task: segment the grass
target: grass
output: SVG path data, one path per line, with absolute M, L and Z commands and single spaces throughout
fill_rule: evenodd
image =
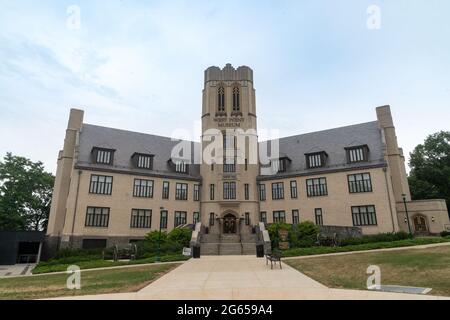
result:
M 33 274 L 40 274 L 56 272 L 66 271 L 68 267 L 72 265 L 76 265 L 80 267 L 80 269 L 90 269 L 121 266 L 128 265 L 135 265 L 152 263 L 156 262 L 156 258 L 154 257 L 144 259 L 129 261 L 119 261 L 117 262 L 95 258 L 91 259 L 86 259 L 86 257 L 81 257 L 77 259 L 76 257 L 72 257 L 69 259 L 51 260 L 46 262 L 42 262 L 37 265 L 32 271 Z M 186 257 L 180 254 L 174 254 L 172 255 L 165 255 L 161 256 L 161 262 L 183 261 L 189 259 L 189 257 Z
M 67 274 L 44 275 L 35 277 L 25 277 L 4 279 L 0 279 L 0 299 L 5 300 L 25 300 L 69 296 L 130 292 L 135 292 L 143 288 L 161 276 L 178 266 L 180 264 L 168 264 L 164 265 L 144 266 L 131 267 L 123 269 L 88 271 L 81 272 L 81 290 L 69 290 L 66 288 Z
M 385 242 L 368 243 L 364 244 L 343 246 L 339 247 L 320 247 L 298 248 L 294 248 L 282 251 L 283 257 L 288 257 L 303 256 L 323 254 L 344 252 L 359 251 L 379 249 L 389 248 L 404 247 L 421 245 L 441 243 L 450 242 L 450 237 L 421 237 L 423 238 L 418 238 L 395 241 Z
M 379 266 L 381 270 L 381 284 L 388 285 L 398 285 L 433 288 L 430 294 L 435 295 L 450 296 L 450 246 L 443 246 L 433 248 L 404 250 L 400 251 L 369 253 L 362 253 L 350 255 L 322 257 L 286 260 L 286 263 L 310 277 L 329 287 L 335 288 L 356 289 L 366 289 L 366 284 L 368 276 L 366 273 L 368 266 L 373 265 Z

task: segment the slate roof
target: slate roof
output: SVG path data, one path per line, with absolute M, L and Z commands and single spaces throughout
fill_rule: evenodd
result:
M 278 173 L 277 177 L 306 174 L 312 174 L 320 172 L 347 169 L 352 169 L 360 167 L 382 166 L 386 164 L 384 157 L 384 145 L 382 141 L 382 134 L 377 121 L 370 122 L 316 132 L 281 138 L 279 142 L 280 155 L 288 157 L 291 161 L 287 167 L 286 172 Z M 355 146 L 361 146 L 366 144 L 369 148 L 369 161 L 367 162 L 352 164 L 347 164 L 346 152 L 345 148 Z M 324 151 L 328 154 L 327 165 L 323 168 L 307 169 L 305 154 L 313 153 Z M 270 143 L 267 147 L 270 156 Z
M 168 162 L 170 160 L 172 148 L 180 142 L 171 140 L 171 138 L 147 134 L 116 129 L 87 124 L 83 124 L 79 139 L 77 166 L 108 170 L 109 169 L 119 170 L 134 173 L 151 174 L 177 177 L 181 178 L 185 177 L 200 178 L 199 165 L 189 165 L 189 174 L 176 173 L 172 170 Z M 114 154 L 114 166 L 100 165 L 91 162 L 91 152 L 94 147 L 112 149 L 116 150 Z M 153 170 L 149 170 L 134 168 L 131 162 L 131 158 L 134 153 L 154 154 L 153 166 Z M 199 143 L 189 142 L 193 151 L 194 144 L 199 145 Z
M 273 176 L 260 176 L 259 180 L 279 178 L 286 176 L 307 175 L 338 170 L 386 166 L 381 131 L 378 126 L 378 121 L 360 124 L 283 138 L 279 139 L 280 156 L 286 156 L 292 161 L 288 163 L 286 172 L 281 172 Z M 158 175 L 176 178 L 187 178 L 201 180 L 199 165 L 189 165 L 189 174 L 175 173 L 168 162 L 171 157 L 171 150 L 180 141 L 172 141 L 171 138 L 122 130 L 87 124 L 83 124 L 79 139 L 77 167 L 104 170 L 120 170 L 128 173 Z M 354 164 L 347 164 L 345 147 L 367 145 L 369 149 L 369 162 Z M 114 156 L 114 166 L 109 166 L 96 164 L 91 162 L 91 152 L 94 147 L 106 148 L 116 150 Z M 327 164 L 325 168 L 307 169 L 305 154 L 324 151 L 328 154 Z M 153 170 L 138 169 L 133 167 L 131 163 L 131 158 L 134 153 L 154 154 Z M 191 144 L 192 152 L 195 147 L 201 147 L 198 142 L 186 142 Z M 270 155 L 270 143 L 268 149 Z

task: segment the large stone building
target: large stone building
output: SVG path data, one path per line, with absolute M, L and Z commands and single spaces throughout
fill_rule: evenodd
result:
M 398 144 L 394 125 L 389 105 L 376 108 L 376 121 L 258 143 L 256 104 L 252 70 L 244 65 L 236 69 L 228 64 L 225 68 L 211 67 L 205 71 L 202 114 L 202 143 L 174 140 L 164 137 L 91 125 L 83 122 L 83 111 L 72 109 L 70 115 L 63 148 L 59 155 L 54 193 L 48 229 L 47 243 L 51 249 L 66 247 L 99 247 L 141 239 L 151 230 L 165 229 L 169 231 L 176 226 L 201 222 L 209 231 L 204 241 L 221 242 L 223 235 L 233 235 L 243 242 L 253 242 L 252 233 L 259 222 L 272 223 L 280 220 L 293 224 L 308 220 L 320 225 L 358 227 L 366 234 L 408 231 L 404 199 L 409 212 L 409 225 L 414 232 L 436 234 L 450 227 L 446 205 L 443 200 L 411 201 L 403 153 Z M 186 148 L 182 153 L 173 153 L 181 144 Z M 260 154 L 267 155 L 265 163 Z M 210 148 L 215 142 L 217 148 Z

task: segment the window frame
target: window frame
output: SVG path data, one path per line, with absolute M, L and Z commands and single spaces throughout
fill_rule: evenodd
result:
M 315 217 L 315 224 L 318 226 L 323 226 L 323 212 L 322 208 L 316 208 L 314 209 Z M 317 213 L 321 212 L 320 213 L 320 214 Z
M 267 212 L 265 211 L 261 211 L 260 214 L 260 222 L 264 222 L 262 223 L 267 224 Z
M 244 194 L 245 200 L 250 200 L 250 184 L 246 183 L 244 185 Z
M 112 166 L 114 163 L 114 155 L 116 150 L 107 148 L 95 147 L 93 147 L 92 152 L 91 150 L 93 163 L 98 164 L 104 165 L 108 165 Z M 99 152 L 109 153 L 109 155 L 108 162 L 104 161 L 99 161 Z M 101 157 L 104 158 L 105 156 Z
M 135 178 L 133 184 L 133 197 L 138 198 L 153 198 L 154 188 L 154 180 L 147 179 L 143 179 Z M 150 183 L 151 185 L 144 186 L 142 182 Z M 139 185 L 136 185 L 136 182 L 140 182 Z M 141 190 L 144 189 L 144 192 Z M 148 196 L 147 194 L 148 191 Z
M 368 193 L 373 192 L 372 178 L 370 173 L 368 172 L 364 172 L 366 173 L 361 173 L 351 174 L 347 175 L 348 186 L 350 195 L 351 194 L 362 193 Z M 368 177 L 368 179 L 365 179 L 366 174 Z M 354 178 L 354 181 L 351 181 L 351 178 Z M 361 177 L 360 181 L 357 177 Z
M 325 151 L 321 151 L 319 152 L 309 153 L 305 154 L 306 161 L 306 165 L 307 169 L 312 169 L 325 167 L 327 161 L 328 155 Z
M 104 195 L 112 195 L 114 177 L 112 176 L 101 175 L 95 174 L 91 174 L 90 178 L 89 189 L 89 194 Z M 104 178 L 104 182 L 99 182 L 100 178 Z M 94 176 L 96 179 L 97 177 L 97 181 L 93 181 Z M 108 182 L 107 182 L 108 177 L 112 181 Z M 103 189 L 103 193 L 102 190 L 99 189 Z
M 236 182 L 232 181 L 227 181 L 229 182 L 223 182 L 223 199 L 226 200 L 235 200 L 237 199 L 236 190 Z
M 135 229 L 151 229 L 152 221 L 152 210 L 150 209 L 140 209 L 132 208 L 131 213 L 130 228 Z M 143 213 L 143 217 L 141 217 L 141 213 Z
M 359 206 L 353 206 L 351 207 L 352 219 L 353 226 L 360 227 L 374 227 L 378 226 L 378 223 L 376 211 L 376 206 L 374 205 L 363 205 Z M 369 208 L 373 208 L 373 212 L 369 212 Z M 365 212 L 360 211 L 364 207 L 365 211 Z M 359 212 L 355 212 L 355 209 L 359 210 L 357 211 Z
M 300 219 L 299 210 L 297 209 L 293 209 L 292 212 L 292 224 L 295 225 L 296 225 L 300 223 Z
M 85 225 L 85 227 L 92 228 L 108 228 L 109 226 L 110 214 L 111 208 L 109 207 L 98 207 L 88 206 L 86 210 Z M 96 210 L 100 208 L 101 212 L 102 213 L 98 214 L 97 215 Z M 89 213 L 89 209 L 93 209 L 93 214 Z M 100 216 L 100 221 L 98 221 L 98 216 Z M 104 210 L 108 211 L 106 212 L 108 213 L 103 213 Z M 91 219 L 90 216 L 94 216 Z M 93 223 L 88 223 L 88 222 L 92 222 Z M 101 223 L 96 223 L 96 222 L 100 222 Z
M 284 182 L 276 182 L 272 183 L 272 200 L 283 200 L 284 198 Z M 277 186 L 277 188 L 274 187 Z M 281 185 L 281 189 L 280 187 Z
M 307 179 L 306 182 L 307 196 L 310 197 L 317 197 L 328 196 L 328 191 L 327 178 L 325 177 L 318 177 L 320 178 L 315 178 Z M 308 183 L 312 181 L 312 186 Z M 322 181 L 326 181 L 323 184 Z M 318 180 L 318 184 L 316 183 Z
M 162 190 L 162 199 L 166 200 L 169 199 L 170 199 L 170 182 L 168 181 L 163 181 Z
M 160 229 L 165 230 L 167 230 L 168 226 L 168 219 L 169 217 L 168 210 L 161 210 L 160 213 Z
M 273 222 L 275 223 L 282 222 L 280 223 L 285 223 L 286 221 L 286 211 L 284 210 L 277 210 L 273 211 Z
M 262 201 L 266 201 L 267 196 L 266 195 L 266 185 L 264 183 L 260 183 L 258 186 L 259 190 L 259 200 Z
M 193 200 L 196 201 L 200 201 L 200 185 L 198 184 L 194 184 L 193 196 Z
M 188 188 L 189 188 L 187 183 L 181 183 L 177 182 L 176 185 L 175 196 L 175 200 L 185 201 L 188 200 Z
M 369 162 L 369 153 L 370 151 L 368 146 L 366 145 L 362 145 L 358 146 L 348 147 L 345 148 L 346 152 L 347 163 L 350 164 L 366 162 Z M 361 154 L 358 153 L 360 152 L 357 152 L 353 154 L 352 152 L 354 152 L 361 149 Z M 362 159 L 359 158 L 360 154 L 362 157 Z M 351 158 L 354 158 L 356 155 L 356 160 Z
M 187 223 L 187 212 L 185 211 L 174 211 L 174 228 L 176 228 L 179 226 L 188 224 Z
M 297 180 L 291 180 L 290 183 L 290 187 L 291 199 L 298 199 L 298 187 Z

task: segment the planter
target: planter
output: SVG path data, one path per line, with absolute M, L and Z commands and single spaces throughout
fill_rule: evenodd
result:
M 278 233 L 280 238 L 280 242 L 286 242 L 288 240 L 288 236 L 289 234 L 288 230 L 285 230 L 281 229 L 277 231 L 279 232 Z

